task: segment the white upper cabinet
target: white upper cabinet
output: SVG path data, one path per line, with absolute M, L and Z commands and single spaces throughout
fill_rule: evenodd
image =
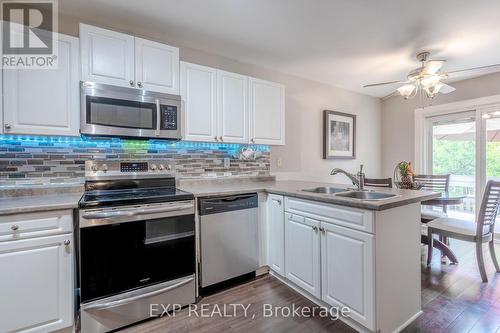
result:
M 135 38 L 135 78 L 137 87 L 147 90 L 173 94 L 179 94 L 179 49 L 171 46 L 140 38 Z
M 184 140 L 235 143 L 248 143 L 278 145 L 285 145 L 284 130 L 285 116 L 284 102 L 285 88 L 280 84 L 251 78 L 247 76 L 203 66 L 181 62 L 181 94 L 185 106 Z
M 0 288 L 0 312 L 2 316 L 0 323 L 0 332 L 27 332 L 40 333 L 51 332 L 71 326 L 73 322 L 74 276 L 72 234 L 67 234 L 4 242 L 0 242 L 0 266 L 2 270 Z
M 246 76 L 219 70 L 217 74 L 218 116 L 218 129 L 219 139 L 221 142 L 244 143 L 248 143 L 248 78 Z
M 54 34 L 59 46 L 58 63 L 57 69 L 37 69 L 33 70 L 25 69 L 3 69 L 3 111 L 4 133 L 21 134 L 54 135 L 79 135 L 79 75 L 78 38 L 59 34 Z
M 84 24 L 80 24 L 80 37 L 82 72 L 82 80 L 148 90 L 179 95 L 179 52 L 178 48 L 113 31 Z
M 366 233 L 327 223 L 322 222 L 321 225 L 324 232 L 321 239 L 322 300 L 332 306 L 340 307 L 345 306 L 350 308 L 350 317 L 367 328 L 375 330 L 374 297 L 375 292 L 374 285 L 374 236 Z
M 192 141 L 216 141 L 217 136 L 216 83 L 216 76 L 217 70 L 209 67 L 183 62 L 180 63 L 181 73 L 181 93 L 184 105 L 184 121 L 184 139 Z
M 284 254 L 285 248 L 284 241 L 285 237 L 284 228 L 284 203 L 283 196 L 272 194 L 268 194 L 267 205 L 268 245 L 268 265 L 274 272 L 284 277 L 285 271 L 284 267 L 285 263 Z
M 134 86 L 134 37 L 126 34 L 96 27 L 84 24 L 80 24 L 80 36 L 82 75 L 82 80 L 129 87 Z
M 250 87 L 249 92 L 250 124 L 250 142 L 256 144 L 285 145 L 285 88 L 283 85 L 276 83 L 253 78 L 250 78 L 249 83 Z
M 321 294 L 320 259 L 320 241 L 319 228 L 320 222 L 318 221 L 294 214 L 286 213 L 285 224 L 285 268 L 286 278 L 288 279 L 315 297 L 320 298 Z

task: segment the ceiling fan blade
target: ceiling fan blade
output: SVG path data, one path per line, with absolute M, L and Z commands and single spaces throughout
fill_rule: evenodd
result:
M 441 69 L 445 62 L 445 60 L 430 60 L 426 62 L 423 68 L 421 73 L 425 75 L 433 75 L 435 74 Z
M 500 71 L 500 64 L 496 64 L 492 65 L 484 66 L 460 70 L 452 71 L 445 73 L 445 79 L 451 78 L 455 78 L 461 76 L 469 76 L 487 74 L 496 72 Z
M 364 85 L 363 88 L 379 86 L 392 84 L 401 83 L 406 83 L 402 81 L 389 81 L 391 82 L 387 82 L 372 84 Z
M 440 88 L 439 92 L 445 94 L 451 93 L 452 92 L 456 90 L 457 89 L 447 84 L 441 83 L 444 85 Z

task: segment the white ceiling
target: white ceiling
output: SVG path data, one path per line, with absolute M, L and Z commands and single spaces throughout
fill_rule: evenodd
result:
M 247 63 L 275 69 L 287 73 L 375 96 L 382 97 L 392 92 L 396 87 L 362 88 L 364 84 L 404 79 L 408 71 L 418 65 L 413 56 L 420 50 L 430 50 L 434 59 L 446 59 L 445 71 L 500 63 L 500 0 L 422 0 L 418 1 L 398 0 L 180 0 L 146 0 L 134 1 L 112 0 L 59 0 L 59 8 L 61 12 L 80 17 L 98 16 L 127 21 L 145 28 L 175 34 L 185 46 L 228 57 Z

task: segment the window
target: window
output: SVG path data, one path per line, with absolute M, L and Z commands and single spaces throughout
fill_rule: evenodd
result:
M 415 168 L 418 173 L 451 174 L 450 183 L 450 192 L 464 195 L 464 202 L 460 205 L 449 207 L 448 214 L 453 217 L 472 219 L 480 206 L 485 184 L 490 179 L 500 179 L 500 95 L 417 109 L 415 115 Z M 495 227 L 500 233 L 500 222 Z

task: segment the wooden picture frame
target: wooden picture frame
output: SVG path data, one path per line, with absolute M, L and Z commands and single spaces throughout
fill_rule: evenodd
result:
M 328 110 L 323 110 L 323 159 L 355 159 L 356 147 L 356 116 L 357 115 Z

